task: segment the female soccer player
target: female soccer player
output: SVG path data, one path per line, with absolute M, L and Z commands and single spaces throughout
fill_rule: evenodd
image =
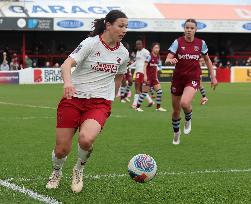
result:
M 83 40 L 80 44 L 69 56 L 64 62 L 61 67 L 64 81 L 64 96 L 58 105 L 57 114 L 56 143 L 55 147 L 52 153 L 53 171 L 46 186 L 48 189 L 57 188 L 62 176 L 62 167 L 71 149 L 72 141 L 75 132 L 79 128 L 78 147 L 78 159 L 73 169 L 72 183 L 71 187 L 73 192 L 81 192 L 83 185 L 83 168 L 92 151 L 92 146 L 95 140 L 105 123 L 110 114 L 112 101 L 117 93 L 126 70 L 129 59 L 129 54 L 126 48 L 120 42 L 125 35 L 127 31 L 128 20 L 126 15 L 122 12 L 118 10 L 112 10 L 103 18 L 95 20 L 94 25 L 94 30 L 87 39 Z M 76 66 L 75 71 L 71 74 L 71 67 Z
M 160 83 L 159 83 L 157 75 L 158 71 L 158 66 L 160 59 L 159 55 L 160 47 L 159 43 L 153 43 L 152 48 L 151 54 L 148 55 L 145 62 L 144 69 L 144 80 L 146 85 L 145 85 L 143 89 L 145 91 L 141 94 L 140 94 L 137 105 L 137 108 L 141 108 L 140 107 L 147 93 L 150 89 L 150 87 L 154 87 L 153 88 L 156 92 L 156 102 L 157 108 L 156 106 L 156 111 L 166 111 L 166 109 L 162 108 L 161 105 L 162 94 L 163 94 Z
M 127 71 L 124 76 L 122 82 L 120 89 L 120 101 L 123 103 L 130 102 L 130 98 L 129 100 L 128 95 L 130 91 L 131 87 L 133 83 L 133 81 L 130 67 L 129 66 L 131 63 L 131 59 L 130 62 L 129 62 L 127 67 Z M 126 42 L 123 44 L 128 51 L 129 51 L 130 48 L 128 43 Z
M 135 74 L 136 72 L 135 87 L 135 91 L 134 100 L 132 106 L 133 109 L 134 107 L 136 111 L 144 111 L 141 109 L 136 107 L 139 97 L 140 94 L 142 94 L 142 88 L 144 81 L 144 64 L 148 55 L 150 54 L 148 50 L 143 47 L 143 43 L 142 40 L 137 40 L 136 43 L 136 48 L 137 50 L 135 63 L 132 63 L 136 65 Z M 153 101 L 149 95 L 147 93 L 146 97 L 148 102 L 148 107 L 152 106 L 154 102 Z M 132 64 L 131 66 L 133 66 Z
M 166 64 L 175 64 L 175 70 L 173 74 L 171 89 L 172 97 L 172 105 L 173 109 L 172 118 L 172 122 L 174 133 L 173 144 L 180 144 L 180 136 L 181 134 L 179 126 L 180 126 L 180 114 L 181 108 L 183 109 L 185 116 L 184 134 L 189 134 L 191 131 L 192 107 L 192 102 L 196 92 L 200 85 L 200 81 L 201 69 L 199 64 L 199 60 L 202 55 L 208 68 L 210 73 L 211 81 L 211 86 L 215 89 L 217 85 L 217 81 L 215 76 L 213 72 L 213 68 L 212 63 L 208 55 L 208 50 L 205 41 L 194 37 L 197 29 L 197 22 L 193 19 L 186 19 L 184 26 L 184 36 L 180 37 L 174 41 L 169 49 L 170 53 L 168 55 L 166 59 Z

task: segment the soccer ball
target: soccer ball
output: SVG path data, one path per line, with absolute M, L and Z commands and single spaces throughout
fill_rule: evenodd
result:
M 137 182 L 143 183 L 149 181 L 156 175 L 157 169 L 157 165 L 154 159 L 150 156 L 146 154 L 137 154 L 139 155 L 135 155 L 129 162 L 128 167 L 128 172 L 131 178 Z

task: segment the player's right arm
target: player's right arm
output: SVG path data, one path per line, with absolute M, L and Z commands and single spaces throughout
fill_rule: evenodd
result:
M 165 61 L 165 64 L 168 65 L 175 65 L 178 61 L 175 57 L 176 52 L 177 54 L 178 46 L 178 40 L 175 40 L 169 48 L 169 50 L 168 48 L 169 52 Z
M 69 57 L 68 57 L 61 66 L 63 81 L 64 79 L 64 97 L 68 99 L 71 99 L 73 95 L 74 95 L 76 91 L 74 86 L 72 85 L 71 76 L 71 68 L 75 66 L 76 65 L 76 61 L 73 58 Z
M 78 45 L 78 46 L 69 56 L 64 62 L 61 66 L 63 81 L 64 79 L 64 97 L 68 99 L 71 99 L 74 95 L 76 91 L 76 90 L 72 83 L 71 76 L 71 68 L 77 65 L 86 60 L 86 58 L 90 55 L 92 48 L 93 46 L 94 48 L 93 42 L 93 38 L 87 38 Z

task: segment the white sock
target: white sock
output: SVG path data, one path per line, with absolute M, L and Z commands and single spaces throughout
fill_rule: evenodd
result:
M 78 159 L 76 164 L 76 168 L 80 170 L 82 169 L 84 165 L 87 161 L 90 156 L 90 155 L 92 151 L 92 146 L 91 149 L 87 151 L 82 149 L 78 143 Z
M 61 170 L 65 161 L 66 161 L 67 157 L 67 156 L 63 158 L 59 159 L 56 157 L 54 150 L 53 149 L 52 156 L 52 161 L 54 170 Z
M 134 97 L 133 105 L 136 106 L 138 101 L 139 95 L 140 94 L 135 94 Z
M 146 96 L 146 98 L 148 102 L 148 103 L 152 103 L 153 101 L 151 97 L 150 97 L 148 93 Z

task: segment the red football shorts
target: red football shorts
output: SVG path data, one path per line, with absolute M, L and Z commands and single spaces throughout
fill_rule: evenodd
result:
M 144 82 L 144 74 L 140 72 L 138 72 L 137 71 L 136 76 L 135 82 L 141 84 L 145 83 Z
M 171 93 L 176 96 L 180 96 L 182 95 L 185 88 L 186 87 L 191 87 L 195 89 L 197 91 L 199 89 L 200 85 L 200 80 L 193 80 L 187 81 L 177 80 L 173 80 L 171 86 Z
M 151 88 L 152 87 L 156 85 L 160 83 L 159 82 L 157 74 L 157 69 L 150 69 L 148 70 L 147 71 L 147 86 L 148 84 Z
M 85 120 L 89 119 L 93 119 L 95 120 L 103 127 L 108 117 L 110 116 L 111 112 L 111 107 L 112 101 L 101 98 L 90 98 L 92 99 L 78 98 L 75 97 L 71 99 L 62 98 L 58 106 L 57 113 L 57 128 L 78 128 Z
M 124 80 L 128 81 L 132 81 L 132 77 L 131 73 L 127 73 L 125 74 L 124 75 Z

